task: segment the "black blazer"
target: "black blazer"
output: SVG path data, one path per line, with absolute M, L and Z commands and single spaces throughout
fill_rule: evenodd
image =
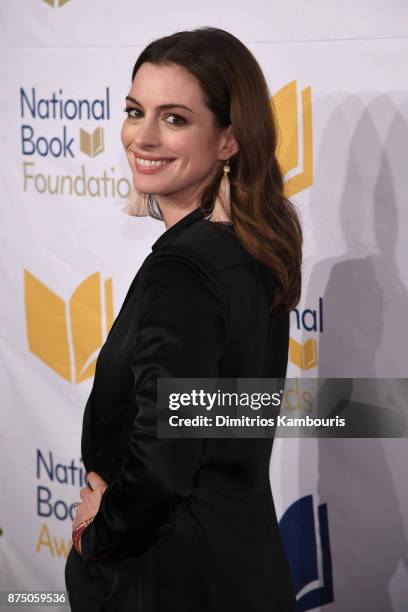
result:
M 162 234 L 132 282 L 121 309 L 98 356 L 93 387 L 84 412 L 82 440 L 82 457 L 86 471 L 97 471 L 109 485 L 102 498 L 98 514 L 82 536 L 82 559 L 72 548 L 65 568 L 72 609 L 159 612 L 288 612 L 295 609 L 289 569 L 281 543 L 270 486 L 269 465 L 273 439 L 168 439 L 156 437 L 156 379 L 162 377 L 285 377 L 288 357 L 289 313 L 266 315 L 273 288 L 265 269 L 242 246 L 230 225 L 213 223 L 205 219 L 202 209 L 195 209 Z

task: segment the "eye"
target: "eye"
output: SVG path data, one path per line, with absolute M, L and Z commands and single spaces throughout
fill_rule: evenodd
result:
M 170 121 L 169 123 L 176 126 L 178 125 L 182 125 L 186 123 L 186 120 L 182 117 L 176 114 L 167 115 L 167 118 L 171 117 L 176 119 L 174 120 L 176 121 Z
M 127 112 L 128 117 L 137 118 L 140 116 L 140 112 L 139 109 L 132 107 L 127 107 L 123 109 L 126 114 Z M 131 113 L 136 113 L 136 115 L 132 115 Z

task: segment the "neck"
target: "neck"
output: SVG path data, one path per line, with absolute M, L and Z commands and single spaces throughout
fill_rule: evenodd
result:
M 162 195 L 155 195 L 159 205 L 163 216 L 166 229 L 168 229 L 189 213 L 200 206 L 200 194 L 202 189 L 202 185 L 198 185 L 193 188 L 176 194 Z
M 201 203 L 201 198 L 203 191 L 210 183 L 213 179 L 218 166 L 216 164 L 212 171 L 198 183 L 186 188 L 181 191 L 166 195 L 156 195 L 164 220 L 166 229 L 168 229 L 177 222 L 195 209 L 200 207 Z
M 157 196 L 157 199 L 163 216 L 166 229 L 168 229 L 180 220 L 185 216 L 194 210 L 199 207 L 197 203 L 187 206 L 179 207 L 181 206 L 172 206 L 164 204 Z

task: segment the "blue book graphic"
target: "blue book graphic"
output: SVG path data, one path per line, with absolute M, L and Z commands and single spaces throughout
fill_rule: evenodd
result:
M 332 568 L 327 509 L 327 504 L 318 505 L 318 526 L 321 546 L 322 562 L 321 576 L 319 570 L 317 551 L 317 537 L 312 494 L 299 499 L 288 508 L 282 518 L 279 525 L 285 551 L 291 569 L 294 588 L 297 595 L 297 611 L 302 612 L 314 609 L 334 601 Z M 318 583 L 314 588 L 307 589 L 302 596 L 301 592 L 306 586 Z

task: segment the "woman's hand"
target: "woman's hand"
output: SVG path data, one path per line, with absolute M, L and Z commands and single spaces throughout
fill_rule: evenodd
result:
M 85 476 L 91 488 L 85 487 L 80 490 L 80 496 L 83 502 L 77 507 L 77 511 L 72 526 L 73 530 L 82 522 L 95 516 L 99 509 L 102 496 L 108 485 L 96 472 L 90 472 Z M 81 544 L 79 540 L 79 547 L 81 550 Z

